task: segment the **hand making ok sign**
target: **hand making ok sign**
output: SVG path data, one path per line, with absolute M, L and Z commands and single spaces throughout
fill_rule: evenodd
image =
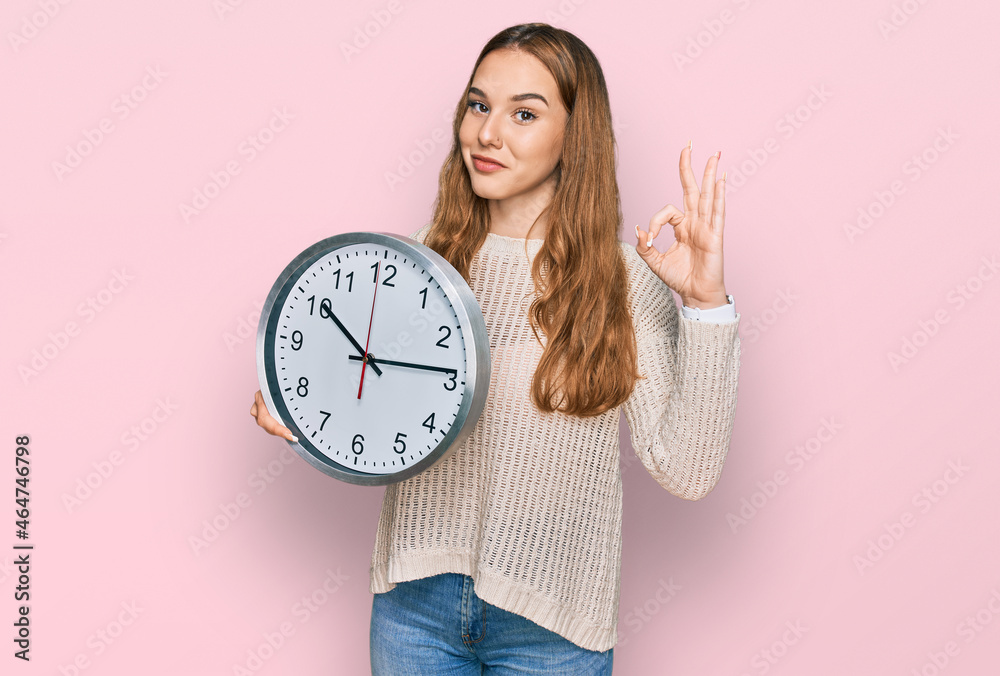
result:
M 680 154 L 680 174 L 684 199 L 684 213 L 670 203 L 652 216 L 647 233 L 643 233 L 635 226 L 638 242 L 636 250 L 650 267 L 668 286 L 679 294 L 684 305 L 704 309 L 725 305 L 727 301 L 723 275 L 723 234 L 725 210 L 725 180 L 715 178 L 721 151 L 709 158 L 704 174 L 701 192 L 690 164 L 691 142 Z M 667 223 L 672 226 L 675 240 L 665 253 L 657 251 L 651 243 Z

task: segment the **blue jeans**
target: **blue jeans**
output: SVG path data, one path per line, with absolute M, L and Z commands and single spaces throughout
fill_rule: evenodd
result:
M 525 618 L 485 602 L 474 593 L 473 580 L 470 576 L 455 573 L 445 573 L 421 579 L 399 583 L 390 591 L 374 595 L 370 629 L 370 655 L 373 676 L 450 675 L 494 674 L 500 676 L 531 674 L 550 676 L 611 675 L 614 648 L 601 652 L 587 650 Z

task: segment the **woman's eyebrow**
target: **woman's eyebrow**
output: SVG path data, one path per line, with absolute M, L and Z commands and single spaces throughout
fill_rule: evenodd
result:
M 517 102 L 529 99 L 537 99 L 542 101 L 547 106 L 549 105 L 544 96 L 534 93 L 525 93 L 521 94 L 510 96 L 510 101 Z M 483 91 L 475 87 L 470 87 L 469 92 L 470 94 L 474 94 L 489 99 Z

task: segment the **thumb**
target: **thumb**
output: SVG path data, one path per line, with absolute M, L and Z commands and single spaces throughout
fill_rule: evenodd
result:
M 634 225 L 637 238 L 636 250 L 643 259 L 649 262 L 647 256 L 650 254 L 654 254 L 657 252 L 652 247 L 652 236 L 647 232 L 643 232 L 639 230 L 639 224 Z

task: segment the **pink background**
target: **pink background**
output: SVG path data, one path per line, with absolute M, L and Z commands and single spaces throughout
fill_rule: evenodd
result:
M 0 11 L 2 108 L 0 254 L 3 296 L 0 583 L 3 673 L 128 674 L 349 674 L 368 674 L 369 562 L 383 489 L 344 485 L 314 470 L 256 427 L 248 412 L 257 383 L 253 340 L 260 305 L 283 266 L 309 244 L 341 231 L 384 230 L 408 234 L 429 220 L 451 115 L 481 45 L 508 24 L 543 20 L 578 34 L 602 60 L 617 125 L 626 240 L 667 202 L 682 203 L 676 158 L 692 138 L 696 175 L 719 148 L 727 172 L 726 282 L 741 314 L 743 365 L 734 435 L 722 481 L 706 500 L 688 504 L 660 489 L 637 461 L 623 426 L 624 550 L 616 674 L 992 675 L 1000 658 L 1000 551 L 996 396 L 1000 241 L 995 214 L 1000 11 L 994 3 L 893 1 L 802 4 L 788 0 L 653 4 L 571 0 L 545 3 L 192 1 L 164 3 L 9 0 Z M 14 659 L 14 451 L 16 434 L 31 435 L 31 663 Z M 181 213 L 207 185 L 210 198 L 195 215 Z M 257 135 L 264 142 L 254 157 L 240 149 Z

